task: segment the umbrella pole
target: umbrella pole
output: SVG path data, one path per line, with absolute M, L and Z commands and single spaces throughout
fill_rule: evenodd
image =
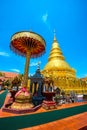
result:
M 26 56 L 25 68 L 24 72 L 24 76 L 23 87 L 27 88 L 28 82 L 28 76 L 29 70 L 30 58 L 30 52 L 31 54 L 30 50 L 28 50 Z

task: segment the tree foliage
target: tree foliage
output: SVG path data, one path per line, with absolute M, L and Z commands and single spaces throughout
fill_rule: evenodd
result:
M 12 86 L 20 86 L 21 84 L 21 79 L 19 77 L 15 77 L 12 81 Z

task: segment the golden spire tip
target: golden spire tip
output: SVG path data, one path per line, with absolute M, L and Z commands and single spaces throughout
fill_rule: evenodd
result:
M 37 64 L 38 69 L 40 69 L 40 64 L 41 64 L 40 60 Z
M 56 41 L 56 32 L 54 28 L 54 41 Z
M 30 26 L 30 32 L 32 32 L 32 28 Z

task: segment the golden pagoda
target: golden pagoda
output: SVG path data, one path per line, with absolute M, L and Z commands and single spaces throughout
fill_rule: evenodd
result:
M 54 39 L 52 45 L 52 46 L 48 59 L 48 63 L 47 63 L 42 71 L 42 73 L 44 76 L 45 77 L 50 77 L 54 82 L 54 86 L 56 86 L 62 90 L 64 90 L 67 94 L 71 92 L 69 91 L 74 91 L 76 93 L 80 93 L 80 94 L 84 92 L 86 92 L 87 93 L 85 81 L 84 84 L 83 81 L 81 79 L 77 79 L 76 77 L 76 73 L 75 69 L 71 68 L 69 64 L 66 62 L 60 47 L 58 42 L 56 38 L 56 35 L 54 35 Z M 83 83 L 84 85 L 84 87 L 83 87 Z M 82 89 L 84 88 L 85 88 L 86 89 Z

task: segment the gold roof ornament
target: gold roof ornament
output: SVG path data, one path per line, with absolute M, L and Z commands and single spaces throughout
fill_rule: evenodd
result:
M 58 41 L 56 39 L 56 32 L 54 28 L 54 41 Z

